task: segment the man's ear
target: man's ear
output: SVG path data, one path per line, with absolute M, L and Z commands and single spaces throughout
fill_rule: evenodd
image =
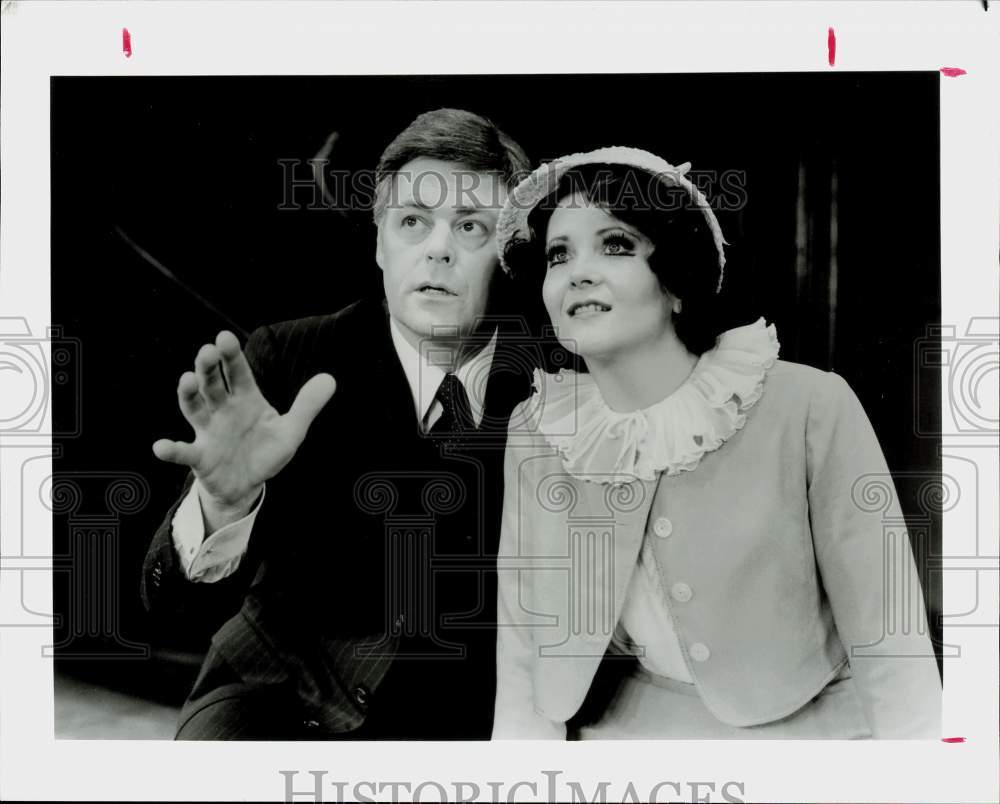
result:
M 380 269 L 384 272 L 384 255 L 382 239 L 382 226 L 378 224 L 376 239 L 376 247 L 375 260 Z

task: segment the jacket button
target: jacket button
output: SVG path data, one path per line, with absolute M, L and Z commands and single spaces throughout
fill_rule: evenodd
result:
M 693 592 L 691 588 L 688 584 L 681 582 L 677 582 L 671 588 L 671 597 L 675 600 L 679 602 L 685 603 L 691 600 L 693 596 Z
M 694 661 L 701 662 L 705 662 L 710 658 L 711 654 L 710 650 L 705 644 L 698 642 L 691 645 L 689 649 L 689 654 Z
M 364 684 L 360 684 L 353 688 L 351 692 L 353 699 L 359 706 L 364 707 L 368 704 L 370 697 L 370 692 Z
M 665 517 L 660 517 L 655 520 L 653 528 L 655 534 L 662 538 L 666 538 L 671 535 L 673 528 L 671 521 Z

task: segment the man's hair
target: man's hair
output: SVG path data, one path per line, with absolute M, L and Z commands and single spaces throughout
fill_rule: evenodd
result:
M 531 171 L 531 165 L 523 149 L 511 138 L 486 118 L 468 111 L 456 109 L 439 109 L 421 114 L 390 143 L 382 154 L 376 169 L 373 211 L 376 222 L 381 218 L 390 197 L 393 178 L 404 165 L 417 158 L 428 158 L 456 164 L 478 173 L 498 174 L 509 191 Z

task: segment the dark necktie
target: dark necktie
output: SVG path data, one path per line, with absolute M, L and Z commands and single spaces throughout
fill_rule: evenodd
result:
M 464 387 L 461 382 L 453 373 L 447 373 L 436 394 L 436 399 L 442 404 L 442 414 L 430 429 L 431 434 L 439 436 L 450 436 L 459 438 L 465 434 L 476 431 L 468 397 Z

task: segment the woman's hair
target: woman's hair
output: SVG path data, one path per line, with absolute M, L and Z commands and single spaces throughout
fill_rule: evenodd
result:
M 704 214 L 683 188 L 668 185 L 648 171 L 625 165 L 592 164 L 574 168 L 561 177 L 555 190 L 540 201 L 528 216 L 529 239 L 508 243 L 503 257 L 517 283 L 530 285 L 539 299 L 545 272 L 545 236 L 550 217 L 560 201 L 575 193 L 641 232 L 655 247 L 647 262 L 662 287 L 681 300 L 681 312 L 673 314 L 673 323 L 678 336 L 688 350 L 698 356 L 714 347 L 718 335 L 725 329 L 716 291 L 720 274 L 719 253 Z

